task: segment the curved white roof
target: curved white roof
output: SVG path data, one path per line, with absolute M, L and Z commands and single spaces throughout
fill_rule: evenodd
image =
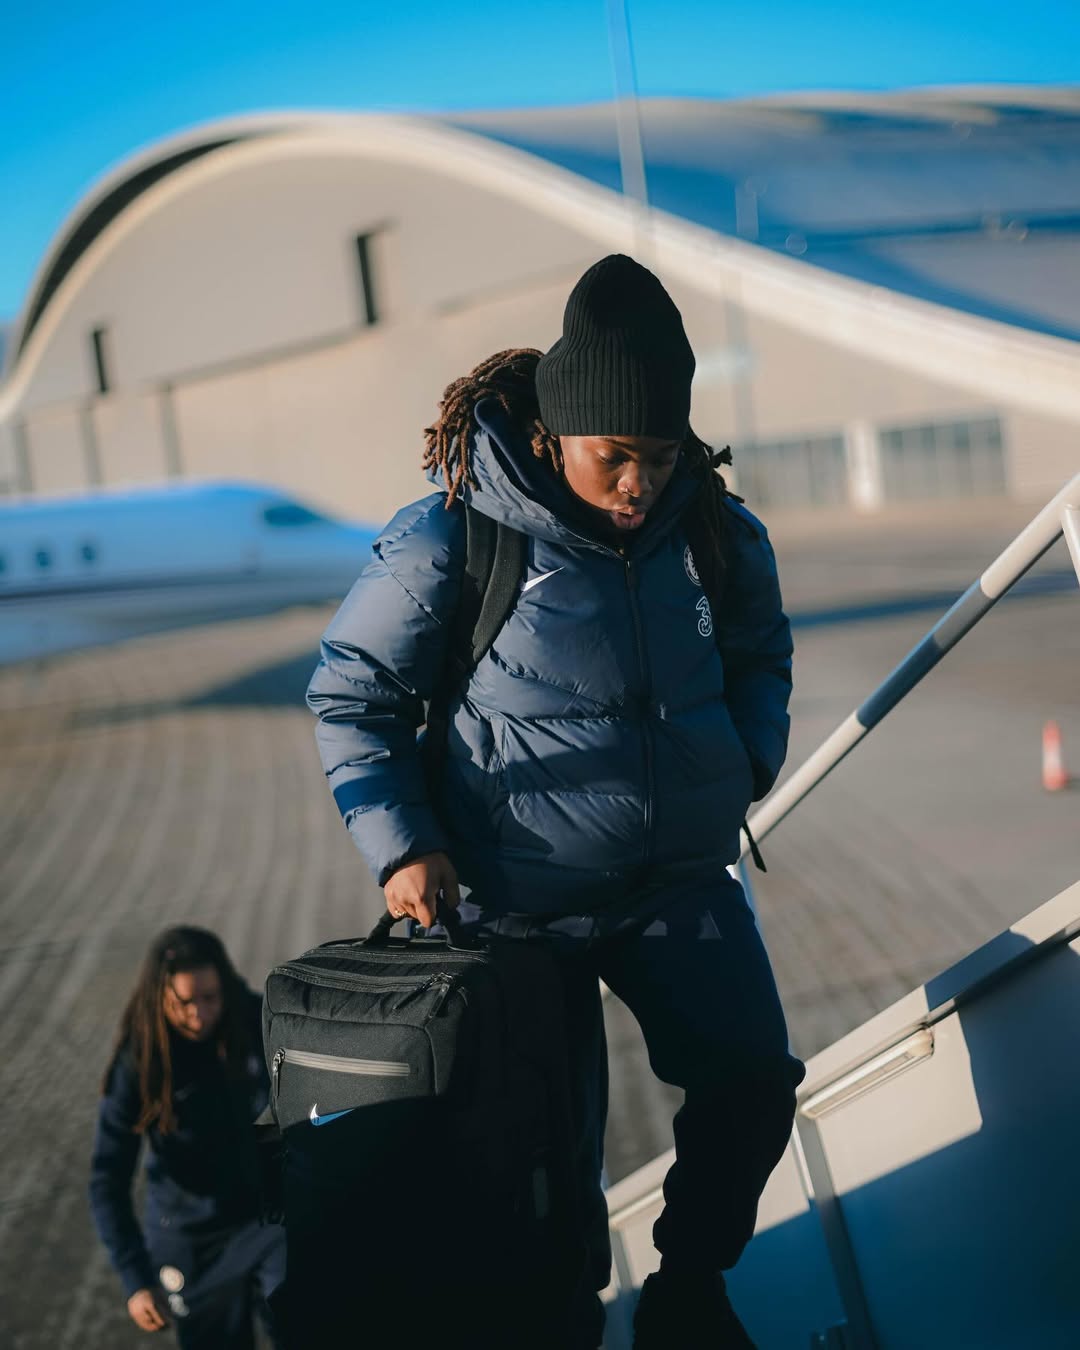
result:
M 1080 88 L 923 90 L 901 94 L 829 94 L 736 101 L 642 100 L 639 111 L 649 201 L 666 212 L 844 275 L 956 309 L 1053 335 L 1080 340 Z M 616 126 L 610 105 L 588 108 L 478 114 L 453 118 L 454 124 L 498 138 L 614 189 L 621 184 Z
M 653 215 L 648 237 L 650 260 L 668 275 L 719 297 L 740 294 L 748 306 L 797 329 L 930 375 L 1001 393 L 1049 413 L 1080 416 L 1077 374 L 1080 304 L 1080 89 L 926 91 L 902 95 L 818 95 L 736 101 L 644 100 L 639 106 Z M 439 118 L 294 112 L 236 118 L 193 129 L 139 153 L 97 184 L 68 219 L 44 257 L 8 343 L 6 395 L 11 403 L 32 367 L 66 295 L 131 206 L 166 180 L 194 180 L 223 148 L 252 142 L 252 153 L 288 156 L 329 145 L 343 154 L 453 173 L 582 230 L 604 247 L 634 250 L 640 224 L 620 199 L 614 108 L 608 104 Z
M 644 99 L 639 106 L 650 203 L 668 213 L 871 284 L 1045 333 L 1080 340 L 1080 93 L 1080 88 L 934 89 L 898 94 L 818 94 L 738 100 Z M 332 121 L 333 115 L 296 113 L 220 121 L 160 143 L 131 158 L 88 193 L 51 243 L 8 341 L 8 365 L 13 364 L 64 278 L 92 241 L 143 192 L 193 161 L 232 143 Z M 455 126 L 531 153 L 603 187 L 619 190 L 621 179 L 613 105 L 582 106 L 415 119 Z

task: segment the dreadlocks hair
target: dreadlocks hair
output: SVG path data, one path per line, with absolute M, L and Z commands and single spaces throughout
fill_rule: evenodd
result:
M 689 472 L 701 482 L 701 488 L 691 507 L 696 513 L 706 545 L 704 557 L 696 560 L 706 594 L 713 597 L 719 596 L 726 580 L 726 536 L 730 527 L 731 515 L 724 502 L 729 499 L 740 502 L 742 498 L 731 492 L 719 470 L 720 466 L 733 464 L 730 444 L 717 451 L 704 442 L 689 427 L 680 451 Z
M 481 362 L 468 374 L 447 386 L 439 405 L 439 418 L 424 431 L 426 447 L 421 467 L 441 471 L 447 490 L 447 510 L 452 506 L 464 484 L 474 490 L 478 487 L 471 471 L 471 443 L 477 428 L 474 412 L 477 403 L 486 398 L 495 398 L 511 420 L 529 435 L 533 453 L 550 464 L 556 473 L 561 475 L 563 465 L 559 441 L 541 421 L 535 386 L 535 371 L 542 354 L 538 349 L 522 348 L 500 351 Z
M 142 1108 L 134 1129 L 139 1134 L 154 1126 L 162 1135 L 176 1129 L 169 1027 L 164 1011 L 164 994 L 173 975 L 208 966 L 217 970 L 222 986 L 223 1011 L 215 1033 L 218 1055 L 230 1071 L 239 1072 L 252 1048 L 241 1011 L 245 986 L 237 974 L 219 938 L 208 930 L 191 926 L 176 926 L 163 931 L 149 947 L 134 989 L 123 1012 L 114 1049 L 101 1089 L 106 1092 L 116 1058 L 126 1049 L 133 1058 L 138 1077 Z
M 536 367 L 543 353 L 535 348 L 501 350 L 477 365 L 471 372 L 448 385 L 439 404 L 439 416 L 433 425 L 426 428 L 422 468 L 440 472 L 447 489 L 446 508 L 450 509 L 464 485 L 476 491 L 477 485 L 471 469 L 471 447 L 477 427 L 474 408 L 484 398 L 495 398 L 511 420 L 529 436 L 534 456 L 548 463 L 557 475 L 562 476 L 563 462 L 559 438 L 548 430 L 541 419 L 535 384 Z M 721 464 L 732 464 L 730 445 L 716 452 L 688 428 L 679 452 L 689 472 L 702 482 L 693 508 L 699 513 L 703 533 L 710 546 L 706 557 L 698 564 L 705 569 L 703 580 L 717 595 L 724 579 L 724 540 L 729 516 L 723 505 L 726 498 L 742 501 L 729 491 L 718 469 Z

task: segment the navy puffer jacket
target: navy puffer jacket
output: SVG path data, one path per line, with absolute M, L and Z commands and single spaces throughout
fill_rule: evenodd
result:
M 587 913 L 697 877 L 713 875 L 739 855 L 738 829 L 752 798 L 763 796 L 778 774 L 786 752 L 792 646 L 765 527 L 733 502 L 723 612 L 712 615 L 679 520 L 698 484 L 678 466 L 660 500 L 622 548 L 591 536 L 570 495 L 493 402 L 480 403 L 472 464 L 480 489 L 469 496 L 471 506 L 527 535 L 527 566 L 517 604 L 492 647 L 450 706 L 449 750 L 439 800 L 429 800 L 415 734 L 442 674 L 465 561 L 465 512 L 438 493 L 402 509 L 384 530 L 366 567 L 324 635 L 322 657 L 308 690 L 324 768 L 345 823 L 380 884 L 411 857 L 446 850 L 474 899 L 493 912 Z

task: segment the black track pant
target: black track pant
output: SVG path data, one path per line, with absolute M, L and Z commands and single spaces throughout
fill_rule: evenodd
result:
M 624 921 L 606 933 L 592 920 L 559 920 L 540 926 L 518 920 L 479 922 L 482 929 L 549 942 L 558 955 L 566 994 L 573 1099 L 578 1133 L 578 1168 L 583 1206 L 589 1222 L 596 1289 L 607 1284 L 610 1264 L 606 1209 L 601 1186 L 602 1149 L 607 1110 L 607 1077 L 599 977 L 628 1006 L 641 1026 L 653 1071 L 665 1082 L 685 1090 L 685 1102 L 674 1118 L 676 1161 L 664 1181 L 665 1207 L 654 1228 L 654 1241 L 666 1262 L 704 1273 L 732 1268 L 753 1234 L 759 1197 L 789 1138 L 803 1065 L 789 1054 L 787 1031 L 771 969 L 752 913 L 737 882 L 726 875 L 650 904 L 651 919 Z
M 261 1316 L 272 1344 L 278 1344 L 266 1302 L 285 1278 L 285 1233 L 279 1225 L 252 1222 L 212 1238 L 173 1232 L 157 1235 L 151 1253 L 163 1298 L 168 1304 L 171 1321 L 181 1350 L 254 1350 L 254 1316 Z

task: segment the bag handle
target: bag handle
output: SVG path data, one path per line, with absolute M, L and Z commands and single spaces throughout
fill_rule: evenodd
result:
M 466 937 L 462 931 L 462 922 L 456 910 L 446 903 L 440 890 L 436 900 L 436 925 L 445 928 L 447 947 L 465 950 L 475 949 L 475 941 Z M 431 931 L 416 927 L 416 921 L 407 915 L 395 916 L 388 909 L 380 917 L 364 941 L 366 945 L 378 946 L 386 944 L 395 925 L 404 920 L 414 925 L 409 931 L 405 941 L 410 941 L 417 937 L 428 937 Z

